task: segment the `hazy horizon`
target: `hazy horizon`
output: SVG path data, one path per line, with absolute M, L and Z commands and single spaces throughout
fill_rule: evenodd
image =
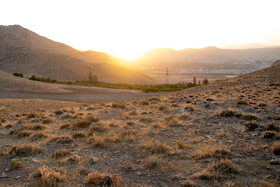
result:
M 81 2 L 69 1 L 56 1 L 40 2 L 33 0 L 27 2 L 23 2 L 18 0 L 10 0 L 12 1 L 0 2 L 0 6 L 5 7 L 0 13 L 0 16 L 5 19 L 0 20 L 0 25 L 10 25 L 17 24 L 35 32 L 52 40 L 64 43 L 76 49 L 85 51 L 89 50 L 105 52 L 111 55 L 129 60 L 134 59 L 151 50 L 157 48 L 171 48 L 175 50 L 179 50 L 187 48 L 203 48 L 209 46 L 213 46 L 221 48 L 228 46 L 253 44 L 276 45 L 280 45 L 280 25 L 277 24 L 279 1 L 273 0 L 266 1 L 262 0 L 258 1 L 224 1 L 220 0 L 208 1 L 199 0 L 195 1 L 130 1 L 126 0 L 116 1 L 85 1 Z

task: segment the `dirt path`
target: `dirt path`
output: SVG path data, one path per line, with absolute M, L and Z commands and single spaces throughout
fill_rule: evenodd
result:
M 65 101 L 86 102 L 106 102 L 115 101 L 130 100 L 146 98 L 151 96 L 163 94 L 161 93 L 145 93 L 136 91 L 126 90 L 113 89 L 103 88 L 90 87 L 74 86 L 63 86 L 62 84 L 61 88 L 62 88 L 68 92 L 55 92 L 49 93 L 51 92 L 34 92 L 12 91 L 6 91 L 0 90 L 0 98 L 7 99 L 39 99 L 60 100 Z

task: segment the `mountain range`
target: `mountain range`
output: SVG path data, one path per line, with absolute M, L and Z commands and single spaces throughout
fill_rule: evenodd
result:
M 33 75 L 47 77 L 59 80 L 71 80 L 71 81 L 87 79 L 89 72 L 98 75 L 100 81 L 109 82 L 144 83 L 152 83 L 154 80 L 149 75 L 134 67 L 125 67 L 124 64 L 128 64 L 123 60 L 109 56 L 108 54 L 100 52 L 88 51 L 83 52 L 75 49 L 62 43 L 56 42 L 35 33 L 18 25 L 14 25 L 10 26 L 0 26 L 0 70 L 1 70 L 11 73 L 20 72 L 27 76 Z

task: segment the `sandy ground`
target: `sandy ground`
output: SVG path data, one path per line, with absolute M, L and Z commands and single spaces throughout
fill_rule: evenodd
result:
M 140 99 L 148 97 L 155 95 L 159 95 L 161 93 L 145 93 L 136 91 L 101 88 L 91 87 L 71 86 L 57 85 L 65 91 L 63 92 L 46 92 L 24 91 L 8 91 L 0 90 L 0 98 L 5 99 L 39 99 L 60 100 L 64 101 L 85 102 L 107 102 L 114 101 L 129 100 Z

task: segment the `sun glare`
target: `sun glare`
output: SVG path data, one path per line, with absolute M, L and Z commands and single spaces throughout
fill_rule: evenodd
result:
M 116 1 L 112 0 L 105 1 L 87 0 L 80 2 L 72 0 L 65 0 L 57 1 L 51 0 L 43 3 L 33 0 L 26 2 L 18 0 L 0 2 L 1 7 L 7 7 L 0 12 L 0 17 L 6 17 L 0 23 L 5 25 L 14 24 L 19 24 L 33 31 L 49 38 L 69 45 L 75 48 L 86 50 L 102 51 L 127 60 L 133 60 L 149 50 L 156 48 L 171 48 L 179 50 L 186 48 L 199 48 L 209 46 L 223 46 L 242 43 L 262 43 L 267 45 L 280 43 L 280 25 L 278 24 L 278 8 L 280 5 L 280 0 L 230 0 L 226 1 L 222 0 L 166 0 L 168 1 L 156 0 L 151 1 L 143 0 L 139 1 L 123 0 Z M 63 15 L 60 13 L 63 8 Z

